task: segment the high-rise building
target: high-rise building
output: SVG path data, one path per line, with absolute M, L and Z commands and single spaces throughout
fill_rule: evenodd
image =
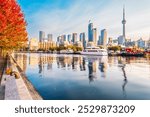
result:
M 93 42 L 93 22 L 92 24 L 89 20 L 88 31 L 88 40 L 89 42 Z
M 57 42 L 60 42 L 61 40 L 61 36 L 58 36 L 57 38 Z
M 68 34 L 67 38 L 68 42 L 71 42 L 71 34 Z
M 66 35 L 62 35 L 61 38 L 62 41 L 66 41 Z
M 77 33 L 73 33 L 72 35 L 72 39 L 73 45 L 76 41 L 77 43 Z
M 42 42 L 45 38 L 45 32 L 41 31 L 39 31 L 39 42 Z
M 84 37 L 84 33 L 80 33 L 79 38 L 79 39 L 82 43 Z
M 84 48 L 86 48 L 86 44 L 85 33 L 80 33 L 80 41 L 81 41 Z
M 119 36 L 118 39 L 118 45 L 124 45 L 125 44 L 125 40 L 124 36 Z
M 137 39 L 138 47 L 141 48 L 145 48 L 146 47 L 146 43 L 141 37 L 138 41 Z
M 93 41 L 96 47 L 97 44 L 97 29 L 95 28 L 93 28 L 92 33 L 93 39 Z
M 36 50 L 34 51 L 38 50 L 38 40 L 35 38 L 31 38 L 29 42 L 29 49 L 32 50 Z
M 98 45 L 101 45 L 101 36 L 99 34 L 98 41 Z
M 123 18 L 122 22 L 123 26 L 123 36 L 125 40 L 126 38 L 126 30 L 125 25 L 126 25 L 125 12 L 125 6 L 123 9 Z
M 147 43 L 147 48 L 150 49 L 150 37 Z
M 48 34 L 48 41 L 53 41 L 53 35 L 52 34 Z
M 107 44 L 107 33 L 106 29 L 102 29 L 104 30 L 101 30 L 101 36 L 100 41 L 100 45 L 106 46 Z

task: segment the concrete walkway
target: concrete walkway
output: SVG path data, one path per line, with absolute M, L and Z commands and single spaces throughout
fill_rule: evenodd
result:
M 0 86 L 0 100 L 4 100 L 5 91 L 5 87 L 4 86 Z
M 0 100 L 42 100 L 42 98 L 34 88 L 32 84 L 27 80 L 27 78 L 18 65 L 12 57 L 10 56 L 7 62 L 7 67 L 12 69 L 12 71 L 14 71 L 18 73 L 19 79 L 16 79 L 15 76 L 11 76 L 6 74 L 5 73 L 4 71 L 3 75 L 1 71 L 2 76 L 0 84 Z
M 19 100 L 20 98 L 18 91 L 18 90 L 15 79 L 13 76 L 7 76 L 5 84 L 5 95 L 4 99 L 7 100 Z
M 12 68 L 12 70 L 18 72 L 19 78 L 20 79 L 16 79 L 15 76 L 6 75 L 5 73 L 3 74 L 1 82 L 1 86 L 4 87 L 6 88 L 4 88 L 5 90 L 4 99 L 7 100 L 32 100 L 32 98 L 24 82 L 23 81 L 22 77 L 20 76 L 22 75 L 20 75 L 18 70 L 13 62 L 13 61 L 10 57 L 10 60 L 11 66 L 8 66 Z
M 2 75 L 4 66 L 4 62 L 5 62 L 3 57 L 0 55 L 0 83 L 1 81 Z M 0 100 L 4 100 L 5 91 L 5 87 L 0 85 Z
M 15 67 L 15 70 L 19 73 L 22 80 L 21 82 L 23 83 L 20 83 L 18 83 L 18 87 L 19 85 L 20 84 L 20 86 L 23 86 L 24 84 L 27 89 L 33 100 L 44 100 L 42 98 L 31 83 L 28 79 L 23 71 L 13 58 L 12 56 L 11 59 L 12 60 L 11 63 L 13 63 Z M 23 96 L 23 100 L 25 97 L 26 96 Z M 18 88 L 20 89 L 22 88 Z M 25 92 L 24 94 L 26 94 Z

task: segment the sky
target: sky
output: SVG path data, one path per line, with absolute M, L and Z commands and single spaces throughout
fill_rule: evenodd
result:
M 102 29 L 106 29 L 108 33 L 108 37 L 113 37 L 111 38 L 115 39 L 121 35 L 122 35 L 122 23 L 121 23 L 123 16 L 123 6 L 125 3 L 126 15 L 126 21 L 127 19 L 126 28 L 126 34 L 127 38 L 130 38 L 134 40 L 137 40 L 142 37 L 144 40 L 148 40 L 150 36 L 150 0 L 18 0 L 19 5 L 20 5 L 25 16 L 25 20 L 27 21 L 27 29 L 29 36 L 29 38 L 35 38 L 39 39 L 39 30 L 43 31 L 47 34 L 53 34 L 54 40 L 56 40 L 57 36 L 61 35 L 66 34 L 78 33 L 85 32 L 87 36 L 88 28 L 88 24 L 90 19 L 94 26 L 94 28 L 97 28 L 97 32 L 99 36 Z

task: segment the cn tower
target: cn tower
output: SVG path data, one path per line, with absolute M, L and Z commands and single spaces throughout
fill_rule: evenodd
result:
M 126 22 L 125 15 L 125 7 L 123 7 L 123 18 L 122 22 L 123 26 L 123 36 L 126 40 L 126 29 L 125 31 L 126 27 L 125 29 Z

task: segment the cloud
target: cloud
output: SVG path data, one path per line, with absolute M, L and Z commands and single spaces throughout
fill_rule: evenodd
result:
M 111 37 L 116 38 L 120 35 L 122 34 L 122 23 L 121 25 L 122 17 L 122 10 L 123 2 L 120 2 L 120 0 L 76 0 L 69 6 L 64 8 L 54 7 L 49 7 L 49 5 L 45 5 L 44 7 L 40 8 L 36 11 L 31 14 L 28 14 L 27 18 L 28 24 L 28 30 L 30 37 L 34 37 L 38 38 L 39 29 L 45 31 L 48 35 L 48 33 L 52 33 L 56 41 L 56 37 L 62 34 L 70 34 L 74 32 L 80 33 L 81 32 L 86 32 L 87 35 L 88 20 L 92 20 L 94 24 L 94 28 L 95 26 L 98 30 L 98 35 L 100 34 L 100 30 L 104 28 L 108 29 L 108 35 Z M 126 28 L 127 36 L 136 39 L 143 37 L 146 39 L 148 39 L 150 31 L 150 15 L 149 13 L 150 9 L 148 5 L 148 0 L 142 0 L 146 2 L 141 2 L 137 3 L 137 0 L 126 0 L 126 15 L 127 21 Z

